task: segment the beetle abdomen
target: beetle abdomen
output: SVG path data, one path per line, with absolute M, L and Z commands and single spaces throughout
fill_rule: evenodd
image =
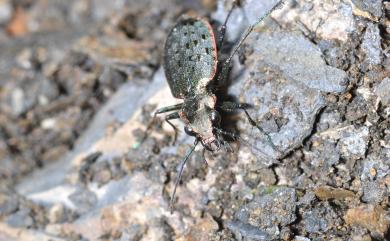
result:
M 213 31 L 209 23 L 205 20 L 192 18 L 187 18 L 179 21 L 171 31 L 167 38 L 165 47 L 164 66 L 165 74 L 173 96 L 177 98 L 184 98 L 193 92 L 198 85 L 198 82 L 202 79 L 206 78 L 210 80 L 214 77 L 217 66 L 217 53 L 215 39 Z

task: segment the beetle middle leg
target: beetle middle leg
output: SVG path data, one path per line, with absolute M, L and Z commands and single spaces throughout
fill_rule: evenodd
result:
M 226 112 L 233 112 L 239 109 L 243 110 L 250 124 L 258 129 L 262 134 L 266 136 L 267 140 L 273 149 L 279 152 L 278 148 L 276 146 L 272 141 L 271 137 L 264 131 L 262 127 L 257 124 L 249 114 L 247 110 L 250 106 L 250 105 L 243 103 L 239 103 L 227 101 L 225 102 L 224 102 L 219 106 L 218 107 L 222 110 Z

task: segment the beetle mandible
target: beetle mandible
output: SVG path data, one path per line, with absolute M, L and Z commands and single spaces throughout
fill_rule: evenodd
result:
M 255 126 L 267 137 L 268 141 L 273 148 L 277 150 L 276 146 L 272 142 L 270 138 L 250 116 L 246 109 L 250 106 L 242 103 L 228 102 L 224 102 L 217 106 L 217 98 L 215 94 L 216 87 L 225 81 L 229 73 L 231 60 L 245 40 L 253 30 L 257 24 L 264 20 L 268 16 L 276 9 L 282 7 L 283 0 L 281 0 L 269 10 L 253 24 L 247 28 L 238 42 L 233 48 L 229 56 L 226 60 L 222 61 L 218 58 L 221 52 L 227 23 L 233 9 L 236 5 L 236 1 L 233 1 L 233 5 L 219 31 L 220 33 L 217 40 L 210 23 L 202 18 L 182 17 L 176 24 L 169 33 L 165 44 L 164 55 L 164 70 L 172 95 L 176 98 L 183 99 L 182 103 L 161 108 L 155 112 L 154 117 L 159 114 L 174 111 L 174 112 L 165 116 L 165 121 L 175 130 L 174 143 L 177 138 L 177 128 L 169 121 L 175 119 L 180 119 L 185 123 L 184 131 L 187 134 L 196 138 L 194 144 L 181 163 L 179 172 L 170 201 L 170 207 L 172 211 L 176 190 L 181 178 L 185 164 L 197 145 L 201 143 L 206 150 L 213 151 L 217 150 L 226 143 L 223 139 L 222 135 L 227 135 L 235 139 L 240 137 L 235 134 L 225 131 L 220 128 L 221 119 L 218 109 L 224 111 L 231 112 L 239 109 L 243 110 L 251 125 Z M 146 129 L 150 129 L 150 123 Z

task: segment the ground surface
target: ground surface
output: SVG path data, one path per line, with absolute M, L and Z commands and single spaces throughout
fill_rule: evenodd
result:
M 240 134 L 242 140 L 229 143 L 234 152 L 219 151 L 205 154 L 208 165 L 204 164 L 202 149 L 196 149 L 188 162 L 179 188 L 173 214 L 169 213 L 168 204 L 180 161 L 194 141 L 181 131 L 177 143 L 172 145 L 172 130 L 160 121 L 154 125 L 148 138 L 139 145 L 155 108 L 178 103 L 171 95 L 162 68 L 162 50 L 167 33 L 181 14 L 186 13 L 210 17 L 215 26 L 224 21 L 230 2 L 208 0 L 194 1 L 154 0 L 141 1 L 69 0 L 0 0 L 0 240 L 301 240 L 347 240 L 364 241 L 389 239 L 390 147 L 390 1 L 323 1 L 289 1 L 254 31 L 235 59 L 228 88 L 221 98 L 231 97 L 254 106 L 248 111 L 258 125 L 269 135 L 276 148 L 272 148 L 266 136 L 248 122 L 243 114 L 224 117 L 224 127 Z M 247 0 L 233 12 L 226 39 L 231 43 L 235 43 L 245 28 L 273 5 L 275 1 Z M 183 124 L 175 122 L 182 131 Z

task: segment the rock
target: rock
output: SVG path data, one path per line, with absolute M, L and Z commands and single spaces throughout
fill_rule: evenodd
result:
M 114 38 L 109 36 L 105 36 L 100 38 L 90 37 L 86 37 L 81 39 L 73 48 L 77 51 L 86 54 L 92 57 L 93 60 L 103 65 L 112 64 L 110 65 L 115 65 L 115 63 L 120 63 L 123 65 L 135 65 L 148 62 L 152 60 L 155 56 L 151 55 L 152 51 L 150 51 L 154 46 L 149 42 L 141 42 L 137 41 L 118 38 Z
M 390 89 L 390 77 L 387 77 L 382 80 L 380 84 L 375 87 L 374 91 L 381 101 L 383 105 L 388 106 L 390 106 L 390 97 L 388 93 L 389 93 Z
M 269 235 L 270 239 L 277 239 L 278 231 L 277 224 L 282 226 L 290 224 L 296 220 L 295 209 L 296 211 L 296 197 L 295 190 L 291 188 L 272 186 L 267 188 L 263 188 L 262 190 L 253 200 L 239 208 L 237 212 L 234 215 L 235 219 L 242 223 L 238 226 L 242 225 L 250 230 L 250 226 L 245 226 L 247 224 L 259 228 Z
M 9 0 L 1 0 L 0 3 L 0 24 L 2 25 L 6 23 L 11 19 L 12 13 L 12 2 Z
M 231 230 L 239 241 L 242 240 L 262 240 L 266 241 L 267 240 L 271 240 L 268 234 L 257 227 L 253 226 L 249 224 L 238 221 L 228 221 L 226 224 L 227 228 Z
M 7 29 L 6 27 L 7 32 L 10 36 L 19 37 L 27 34 L 29 31 L 27 24 L 29 20 L 29 19 L 25 10 L 21 7 L 16 7 L 10 20 L 7 24 Z
M 360 9 L 364 11 L 367 11 L 376 17 L 378 17 L 379 18 L 382 14 L 382 1 L 380 0 L 352 0 L 353 4 L 354 4 Z
M 363 193 L 362 200 L 367 203 L 375 204 L 379 204 L 379 203 L 384 201 L 386 197 L 390 196 L 389 195 L 389 191 L 388 193 L 387 188 L 384 183 L 380 183 L 377 181 L 372 181 L 370 182 L 365 182 L 363 185 Z
M 294 239 L 294 241 L 311 241 L 311 239 L 301 236 L 295 236 Z
M 385 56 L 378 47 L 378 25 L 383 38 L 387 38 L 385 21 L 372 21 L 371 27 L 365 19 L 353 16 L 350 2 L 310 0 L 286 1 L 284 9 L 276 11 L 251 34 L 235 58 L 230 80 L 236 85 L 218 97 L 219 101 L 233 93 L 239 101 L 254 105 L 248 111 L 260 128 L 252 127 L 243 115 L 224 118 L 222 127 L 230 127 L 244 139 L 230 143 L 234 153 L 227 153 L 223 150 L 204 153 L 209 165 L 205 166 L 200 144 L 189 160 L 176 196 L 175 211 L 171 215 L 168 205 L 179 163 L 194 140 L 181 131 L 176 145 L 170 145 L 172 130 L 160 117 L 144 142 L 140 142 L 156 108 L 183 101 L 172 97 L 161 68 L 162 43 L 174 21 L 183 12 L 205 16 L 213 13 L 201 6 L 218 4 L 218 11 L 225 15 L 231 1 L 190 1 L 124 0 L 112 2 L 99 0 L 33 0 L 18 0 L 11 3 L 23 9 L 15 13 L 14 34 L 28 33 L 27 37 L 13 38 L 0 31 L 0 186 L 16 188 L 18 195 L 0 192 L 0 240 L 173 240 L 181 241 L 194 240 L 230 241 L 237 240 L 312 240 L 384 240 L 389 231 L 381 228 L 382 235 L 358 225 L 351 227 L 341 220 L 345 212 L 364 202 L 382 206 L 383 220 L 388 219 L 389 155 L 390 132 L 386 129 L 390 110 L 387 104 L 386 61 L 376 65 L 371 64 Z M 240 0 L 243 9 L 235 9 L 229 22 L 227 39 L 234 41 L 245 28 L 278 0 Z M 389 3 L 385 2 L 383 19 L 387 17 Z M 182 131 L 182 122 L 174 120 L 174 124 Z M 19 227 L 11 227 L 6 220 L 16 223 Z M 226 43 L 226 49 L 234 43 Z
M 13 227 L 26 228 L 27 228 L 31 227 L 34 223 L 34 221 L 32 217 L 31 216 L 31 210 L 27 208 L 24 208 L 8 216 L 5 220 L 5 222 L 9 225 Z
M 324 217 L 325 213 L 323 211 L 325 210 L 317 209 L 312 209 L 314 210 L 309 210 L 303 213 L 303 221 L 305 226 L 305 230 L 310 233 L 322 232 L 326 232 L 329 228 L 329 225 L 327 221 Z
M 383 149 L 380 155 L 376 154 L 372 154 L 368 156 L 362 161 L 362 165 L 360 173 L 360 179 L 365 182 L 383 179 L 387 176 L 390 170 L 389 156 L 390 155 L 385 153 L 390 153 L 384 149 Z
M 367 149 L 368 141 L 369 131 L 368 127 L 364 126 L 357 129 L 357 128 L 353 127 L 348 130 L 344 131 L 342 135 L 343 135 L 339 141 L 338 146 L 339 151 L 342 156 L 342 157 L 355 159 L 364 157 L 365 154 Z
M 340 93 L 346 90 L 348 81 L 346 72 L 336 68 L 327 65 L 322 57 L 320 49 L 302 36 L 295 34 L 289 34 L 281 32 L 274 32 L 270 34 L 258 34 L 254 36 L 255 42 L 249 43 L 248 44 L 254 47 L 255 52 L 270 66 L 278 66 L 280 72 L 292 82 L 296 81 L 309 88 L 327 92 Z
M 144 234 L 146 230 L 146 228 L 145 227 L 138 224 L 134 224 L 132 225 L 131 225 L 127 228 L 124 229 L 121 236 L 120 241 L 125 241 L 140 240 Z
M 245 72 L 230 89 L 231 94 L 239 97 L 240 101 L 251 104 L 255 107 L 248 110 L 251 116 L 271 138 L 270 138 L 280 152 L 285 153 L 301 144 L 302 140 L 311 132 L 313 123 L 318 112 L 325 104 L 320 91 L 341 92 L 345 90 L 347 81 L 347 76 L 345 72 L 327 65 L 323 59 L 317 47 L 299 35 L 276 32 L 271 34 L 264 33 L 255 35 L 248 40 L 250 46 L 255 46 L 254 53 L 249 56 L 247 61 L 248 66 Z M 269 141 L 260 131 L 248 124 L 240 124 L 239 128 L 246 142 L 250 143 L 252 150 L 259 159 L 263 159 L 264 165 L 272 164 L 270 157 L 277 158 L 278 154 L 271 146 Z M 276 124 L 276 129 L 268 124 L 271 120 Z
M 194 225 L 191 228 L 188 235 L 187 234 L 183 240 L 210 240 L 212 236 L 218 229 L 218 225 L 209 214 L 207 216 L 201 219 Z
M 345 44 L 350 41 L 350 34 L 357 30 L 353 13 L 353 9 L 349 3 L 345 2 L 340 2 L 339 4 L 325 3 L 322 1 L 317 0 L 313 1 L 295 1 L 288 4 L 289 8 L 285 7 L 284 11 L 276 12 L 274 17 L 279 25 L 281 24 L 285 27 L 291 28 L 293 24 L 292 28 L 305 33 L 305 35 L 318 38 L 318 39 L 333 40 L 339 41 Z
M 66 211 L 63 205 L 64 204 L 58 203 L 54 205 L 49 209 L 48 215 L 48 219 L 50 223 L 56 223 L 63 222 L 65 219 L 65 211 Z
M 14 212 L 18 209 L 19 203 L 19 201 L 17 195 L 9 192 L 0 192 L 0 217 L 3 217 L 10 214 Z
M 313 147 L 311 152 L 305 152 L 305 159 L 306 159 L 315 167 L 319 168 L 323 168 L 324 171 L 339 163 L 340 159 L 340 154 L 336 144 L 336 142 L 325 140 L 313 140 Z
M 354 198 L 355 196 L 355 194 L 353 192 L 339 188 L 335 188 L 327 186 L 319 186 L 321 187 L 317 187 L 314 192 L 315 192 L 316 197 L 323 201 L 325 200 L 334 199 L 339 200 L 347 198 Z
M 109 164 L 104 162 L 101 162 L 94 166 L 92 181 L 98 183 L 99 185 L 103 185 L 109 182 L 113 177 Z
M 354 97 L 352 101 L 347 107 L 347 112 L 345 118 L 346 118 L 350 121 L 355 121 L 364 117 L 368 114 L 368 110 L 369 108 L 367 103 L 365 99 L 360 95 Z
M 373 23 L 368 23 L 367 26 L 365 34 L 363 38 L 362 47 L 363 50 L 366 55 L 365 58 L 365 62 L 370 65 L 377 65 L 381 64 L 382 60 L 382 56 L 381 39 L 379 29 L 377 25 Z
M 307 207 L 311 207 L 311 205 L 313 205 L 316 200 L 316 197 L 314 192 L 310 191 L 308 192 L 307 192 L 299 199 L 298 206 Z
M 324 112 L 321 114 L 319 122 L 317 123 L 319 131 L 325 131 L 326 129 L 333 128 L 339 123 L 341 122 L 341 118 L 340 113 L 336 111 L 331 111 L 333 112 Z
M 372 232 L 379 233 L 377 234 L 383 235 L 387 232 L 390 225 L 389 221 L 386 217 L 386 212 L 383 208 L 379 206 L 369 205 L 360 205 L 362 206 L 348 209 L 344 217 L 345 220 L 348 225 L 358 225 L 368 229 Z
M 71 201 L 78 212 L 78 213 L 83 214 L 87 213 L 90 210 L 95 206 L 98 200 L 96 194 L 93 192 L 85 188 L 81 187 L 78 188 L 78 189 L 69 196 L 69 200 Z

